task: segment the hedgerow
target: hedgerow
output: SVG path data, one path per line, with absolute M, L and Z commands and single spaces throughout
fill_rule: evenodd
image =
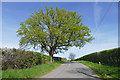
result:
M 18 49 L 12 48 L 14 49 L 0 49 L 2 53 L 2 70 L 13 69 L 18 69 L 29 68 L 35 65 L 43 64 L 48 63 L 50 63 L 50 58 L 52 57 L 43 54 L 41 53 L 30 51 L 20 50 L 22 49 Z
M 102 51 L 89 54 L 75 60 L 81 60 L 90 61 L 96 63 L 102 62 L 100 63 L 104 65 L 116 66 L 120 66 L 120 48 L 116 48 L 114 49 L 106 50 Z

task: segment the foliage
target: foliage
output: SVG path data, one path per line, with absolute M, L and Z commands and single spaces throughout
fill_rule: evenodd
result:
M 63 61 L 67 62 L 67 59 L 66 58 L 62 58 L 62 62 Z
M 35 65 L 36 65 L 48 62 L 50 63 L 50 58 L 52 57 L 45 55 L 44 55 L 40 53 L 31 51 L 27 51 L 19 49 L 12 48 L 14 49 L 1 49 L 2 51 L 2 68 L 3 70 L 10 69 L 18 69 L 29 68 Z
M 20 80 L 23 80 L 25 78 L 37 78 L 38 76 L 38 78 L 43 75 L 47 74 L 49 72 L 53 69 L 59 66 L 60 66 L 60 64 L 64 63 L 62 62 L 55 62 L 51 64 L 47 64 L 37 65 L 30 68 L 24 69 L 15 70 L 13 69 L 9 69 L 5 71 L 2 72 L 2 77 L 3 79 L 7 78 L 5 79 L 12 78 L 23 78 Z
M 120 75 L 119 70 L 120 72 L 120 67 L 113 67 L 104 65 L 100 65 L 96 63 L 94 63 L 87 61 L 77 61 L 91 68 L 100 78 L 105 78 L 103 80 L 105 79 L 108 80 L 119 80 L 120 79 Z M 106 78 L 107 78 L 108 79 L 106 79 Z M 111 78 L 112 78 L 113 79 L 111 79 Z
M 97 52 L 90 54 L 84 56 L 78 59 L 75 60 L 81 60 L 90 61 L 95 63 L 99 63 L 100 62 L 104 65 L 116 66 L 120 66 L 120 48 L 116 48 L 114 49 L 106 50 L 98 52 Z
M 74 46 L 79 47 L 79 48 L 84 46 L 87 43 L 85 42 L 90 42 L 93 38 L 90 33 L 91 32 L 90 29 L 81 22 L 82 18 L 80 17 L 83 17 L 76 12 L 68 11 L 67 11 L 64 9 L 59 9 L 57 6 L 55 10 L 51 7 L 50 10 L 47 6 L 46 9 L 47 10 L 40 9 L 37 11 L 36 11 L 30 15 L 30 19 L 29 17 L 26 21 L 20 23 L 21 27 L 20 27 L 17 32 L 18 36 L 20 36 L 21 37 L 20 42 L 20 46 L 23 48 L 30 48 L 28 47 L 39 48 L 37 49 L 41 48 L 42 51 L 45 51 L 49 53 L 49 55 L 53 57 L 53 55 L 59 53 L 59 52 L 63 52 L 63 50 L 68 50 L 69 47 Z
M 74 60 L 75 56 L 75 54 L 71 53 L 69 55 L 69 59 Z

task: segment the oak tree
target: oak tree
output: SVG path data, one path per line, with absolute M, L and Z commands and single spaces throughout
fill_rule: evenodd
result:
M 78 12 L 68 11 L 64 9 L 61 9 L 57 7 L 54 10 L 52 6 L 51 8 L 45 6 L 47 8 L 45 9 L 46 10 L 40 9 L 37 11 L 36 11 L 30 15 L 30 18 L 23 22 L 21 22 L 20 26 L 21 26 L 17 31 L 18 36 L 20 36 L 21 37 L 19 45 L 23 48 L 30 47 L 38 48 L 42 51 L 46 51 L 52 58 L 54 54 L 55 54 L 63 52 L 64 50 L 68 50 L 68 48 L 73 46 L 81 48 L 82 47 L 87 43 L 85 42 L 89 42 L 94 39 L 93 38 L 90 33 L 91 32 L 90 29 L 81 22 L 82 18 L 82 15 L 79 15 Z

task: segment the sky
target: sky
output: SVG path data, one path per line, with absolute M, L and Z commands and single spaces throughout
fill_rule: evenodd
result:
M 63 57 L 68 59 L 70 53 L 73 53 L 77 56 L 74 58 L 78 58 L 80 57 L 91 53 L 109 49 L 116 48 L 118 47 L 118 3 L 116 2 L 2 2 L 2 36 L 1 35 L 0 37 L 2 37 L 2 45 L 0 43 L 0 47 L 5 48 L 5 47 L 10 48 L 19 48 L 19 43 L 20 37 L 17 37 L 17 33 L 16 32 L 20 27 L 20 23 L 25 21 L 25 20 L 31 16 L 28 15 L 31 15 L 35 10 L 42 9 L 44 10 L 46 4 L 48 7 L 53 6 L 54 9 L 57 6 L 62 9 L 63 8 L 67 10 L 68 11 L 76 11 L 81 15 L 83 15 L 82 20 L 83 23 L 90 28 L 92 34 L 95 39 L 90 43 L 88 43 L 83 47 L 81 49 L 74 47 L 69 48 L 69 50 L 64 52 L 64 53 L 65 54 L 61 53 L 54 55 L 55 56 Z M 48 53 L 43 53 L 46 54 Z

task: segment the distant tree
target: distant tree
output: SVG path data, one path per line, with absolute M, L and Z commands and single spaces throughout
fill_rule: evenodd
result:
M 87 43 L 85 42 L 89 42 L 94 39 L 93 38 L 90 33 L 91 32 L 90 29 L 81 22 L 81 15 L 80 15 L 76 12 L 71 11 L 67 11 L 64 9 L 59 9 L 57 6 L 55 10 L 54 10 L 52 6 L 50 9 L 47 6 L 45 11 L 42 10 L 44 9 L 40 9 L 34 13 L 33 12 L 30 18 L 29 18 L 25 21 L 20 23 L 21 27 L 17 30 L 18 36 L 21 36 L 20 43 L 20 47 L 23 48 L 29 47 L 38 48 L 42 51 L 47 51 L 52 58 L 54 54 L 55 54 L 63 52 L 64 50 L 68 50 L 68 47 L 76 46 L 77 47 L 82 47 Z
M 71 53 L 69 55 L 69 59 L 74 60 L 75 58 L 75 54 Z

